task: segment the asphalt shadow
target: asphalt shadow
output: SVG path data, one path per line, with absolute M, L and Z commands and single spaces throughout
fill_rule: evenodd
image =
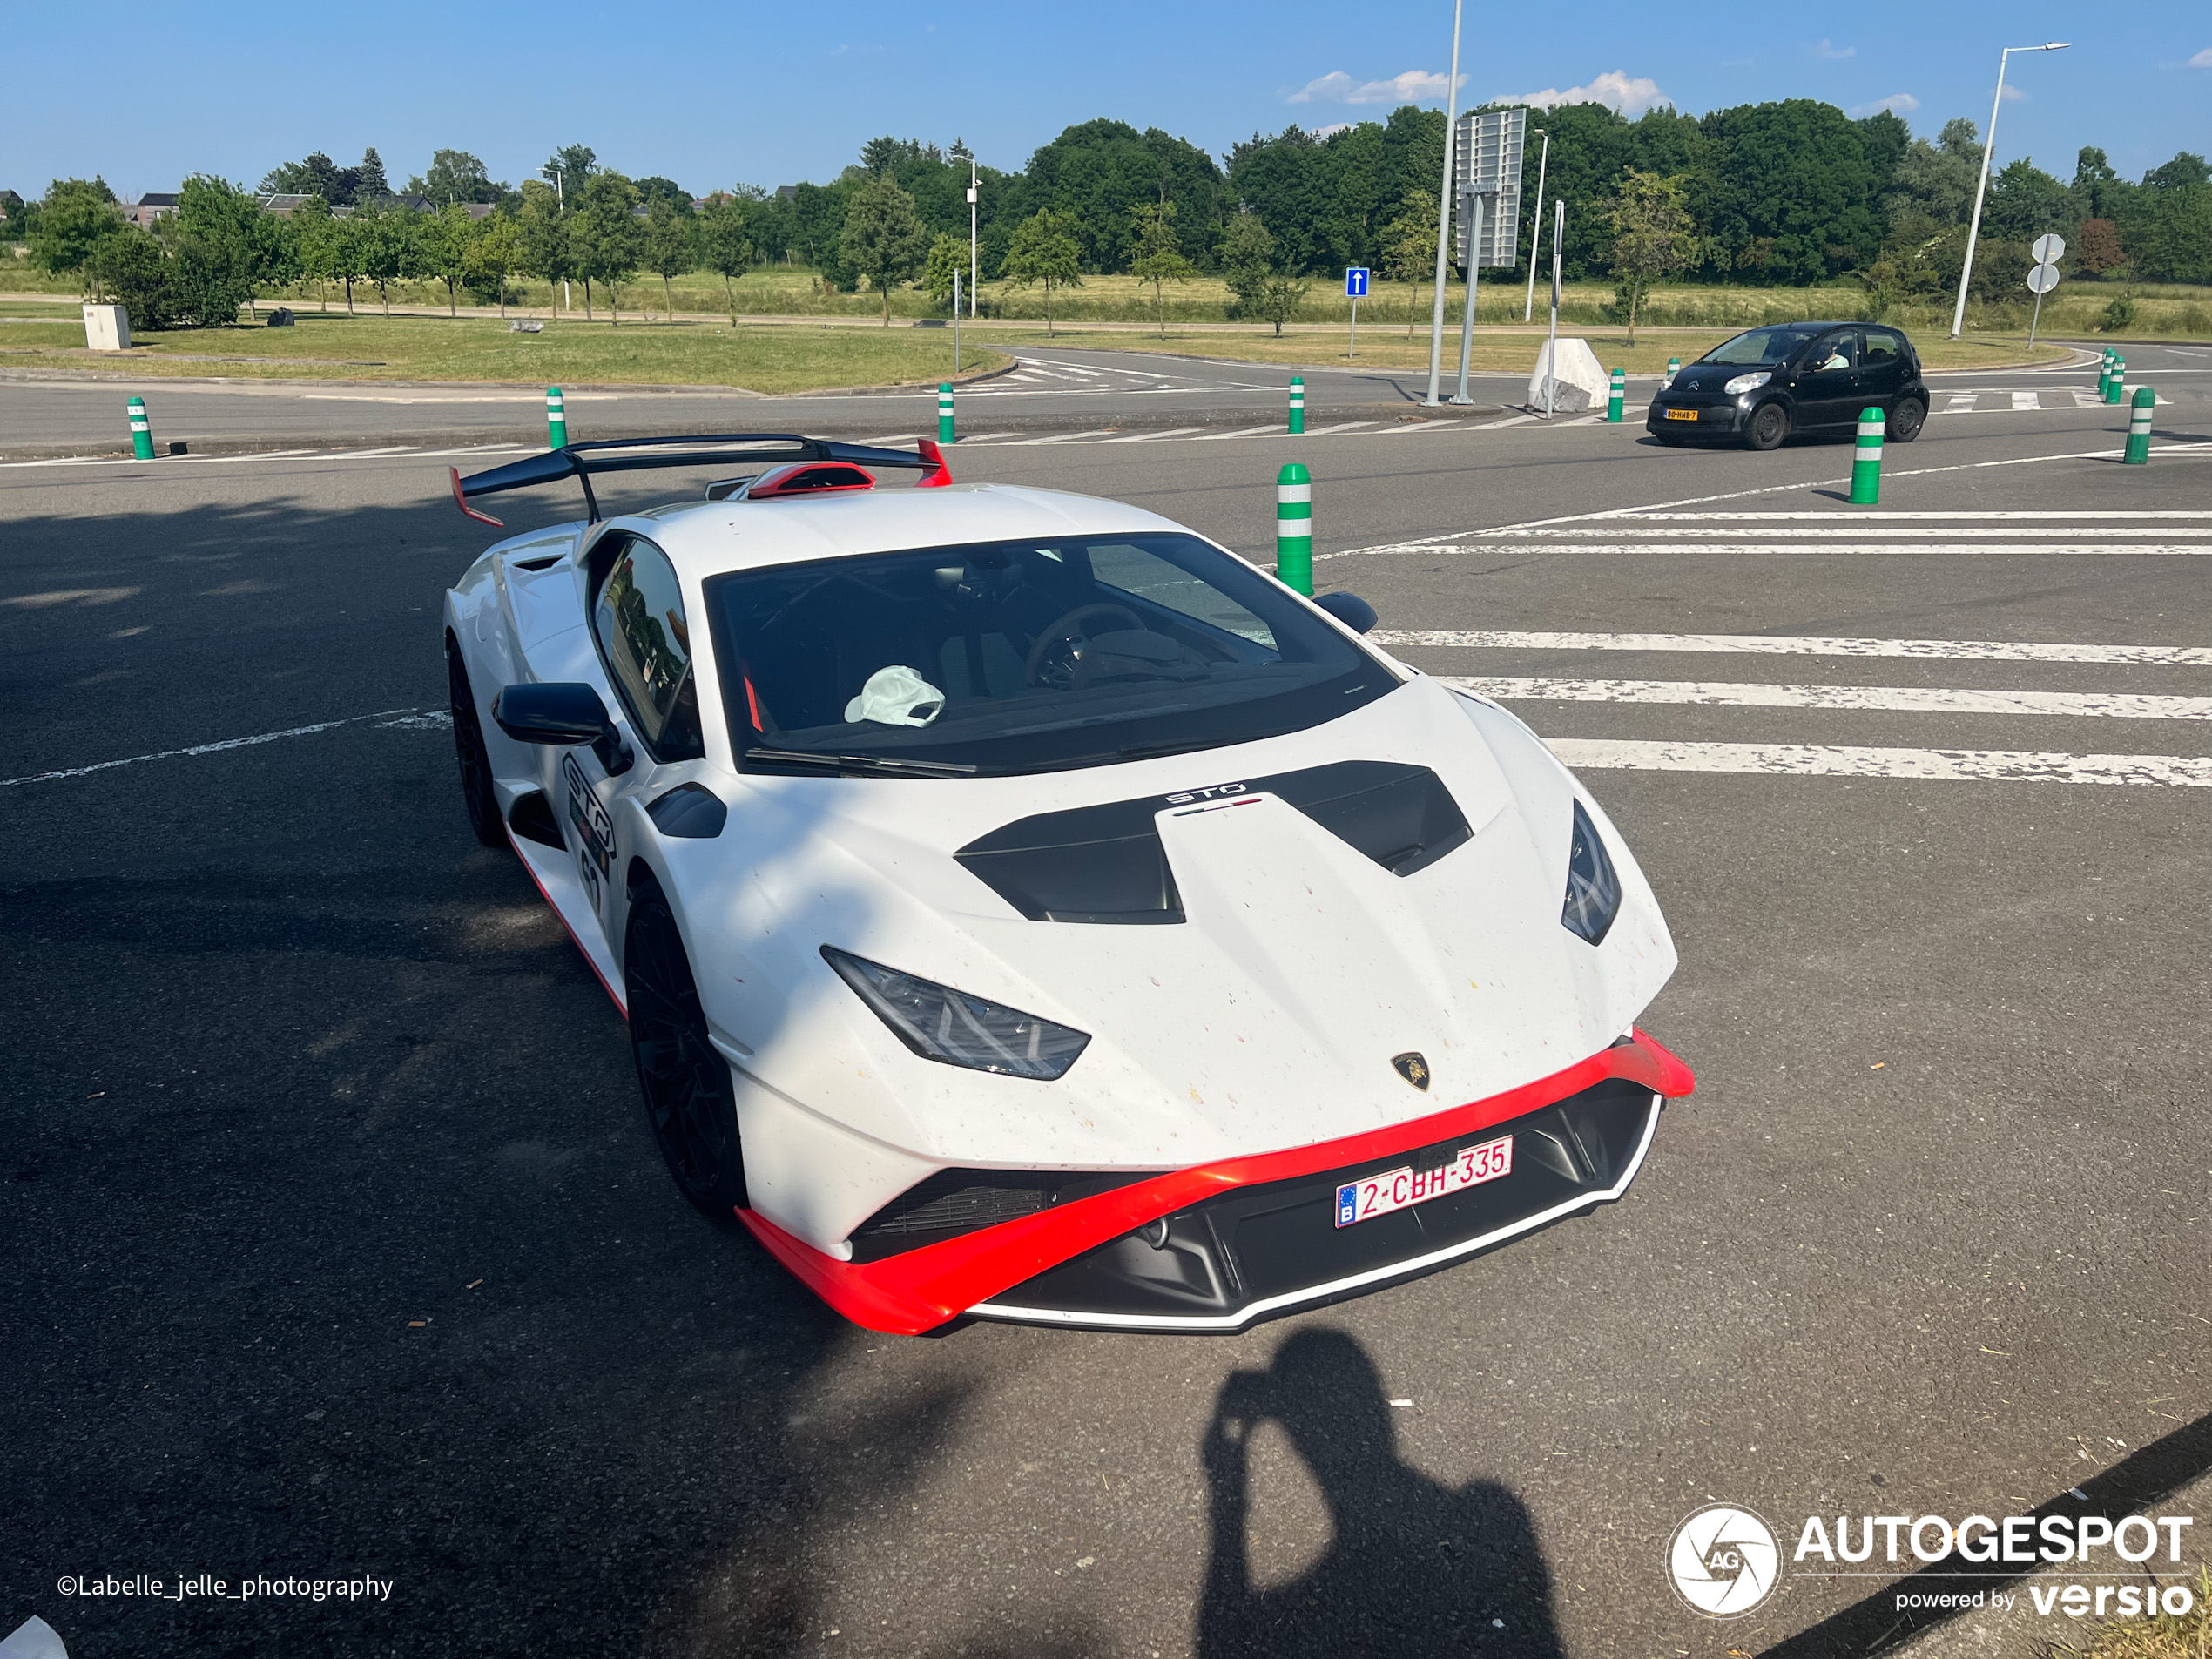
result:
M 1453 1489 L 1410 1467 L 1399 1454 L 1391 1407 L 1374 1363 L 1354 1339 L 1339 1331 L 1305 1328 L 1285 1341 L 1267 1370 L 1234 1372 L 1224 1383 L 1201 1449 L 1211 1494 L 1211 1549 L 1197 1619 L 1197 1651 L 1208 1659 L 1251 1655 L 1278 1659 L 1384 1650 L 1541 1659 L 1563 1654 L 1554 1621 L 1551 1577 L 1526 1507 L 1509 1487 L 1480 1479 Z M 1250 1548 L 1252 1433 L 1271 1420 L 1281 1428 L 1323 1494 L 1332 1534 L 1325 1552 L 1305 1573 L 1277 1586 L 1255 1585 Z

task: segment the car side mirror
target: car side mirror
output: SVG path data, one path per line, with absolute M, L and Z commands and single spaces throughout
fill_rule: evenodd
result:
M 1346 626 L 1361 634 L 1370 631 L 1378 622 L 1378 614 L 1372 605 L 1354 594 L 1343 591 L 1335 591 L 1316 597 L 1314 603 Z
M 560 745 L 590 744 L 610 777 L 629 770 L 635 758 L 621 738 L 596 690 L 583 683 L 540 683 L 508 685 L 496 697 L 492 711 L 496 723 L 507 736 L 519 742 Z

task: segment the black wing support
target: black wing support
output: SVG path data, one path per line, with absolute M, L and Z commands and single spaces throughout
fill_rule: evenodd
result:
M 949 471 L 936 442 L 923 436 L 914 453 L 790 434 L 729 434 L 671 437 L 604 440 L 577 442 L 462 478 L 456 467 L 449 469 L 456 506 L 471 519 L 503 528 L 502 522 L 469 506 L 471 498 L 576 479 L 582 484 L 590 523 L 601 517 L 590 481 L 598 474 L 704 465 L 772 465 L 797 462 L 846 462 L 860 465 L 925 469 L 922 487 L 950 483 Z

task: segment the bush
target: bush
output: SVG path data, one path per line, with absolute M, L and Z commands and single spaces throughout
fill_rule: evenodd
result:
M 2128 328 L 2133 326 L 2136 318 L 2136 306 L 2132 297 L 2121 297 L 2110 302 L 2104 311 L 2100 327 L 2101 331 L 2110 331 Z
M 88 266 L 96 273 L 103 290 L 111 300 L 125 307 L 131 327 L 134 333 L 153 332 L 173 326 L 178 317 L 171 264 L 160 243 L 147 231 L 132 227 L 105 239 Z

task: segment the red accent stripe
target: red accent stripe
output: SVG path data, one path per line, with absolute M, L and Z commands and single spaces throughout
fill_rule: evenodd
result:
M 917 440 L 917 451 L 924 461 L 933 463 L 933 469 L 919 479 L 915 487 L 921 488 L 950 486 L 953 479 L 940 447 L 934 439 L 925 436 Z
M 1096 1245 L 1231 1188 L 1298 1177 L 1394 1155 L 1518 1117 L 1614 1077 L 1636 1082 L 1670 1099 L 1689 1095 L 1696 1081 L 1684 1063 L 1638 1028 L 1632 1044 L 1609 1048 L 1550 1076 L 1511 1090 L 1391 1127 L 1301 1147 L 1248 1156 L 1173 1172 L 865 1265 L 840 1260 L 803 1242 L 755 1211 L 740 1208 L 735 1213 L 778 1260 L 846 1318 L 867 1328 L 894 1334 L 918 1334 Z
M 511 827 L 502 825 L 518 861 L 572 941 L 624 1018 L 628 1021 L 625 1000 L 600 971 L 596 962 L 536 874 L 528 857 L 523 854 Z
M 472 508 L 469 505 L 463 491 L 462 482 L 456 467 L 449 467 L 452 491 L 456 506 L 468 518 L 497 528 L 503 528 L 503 522 Z

